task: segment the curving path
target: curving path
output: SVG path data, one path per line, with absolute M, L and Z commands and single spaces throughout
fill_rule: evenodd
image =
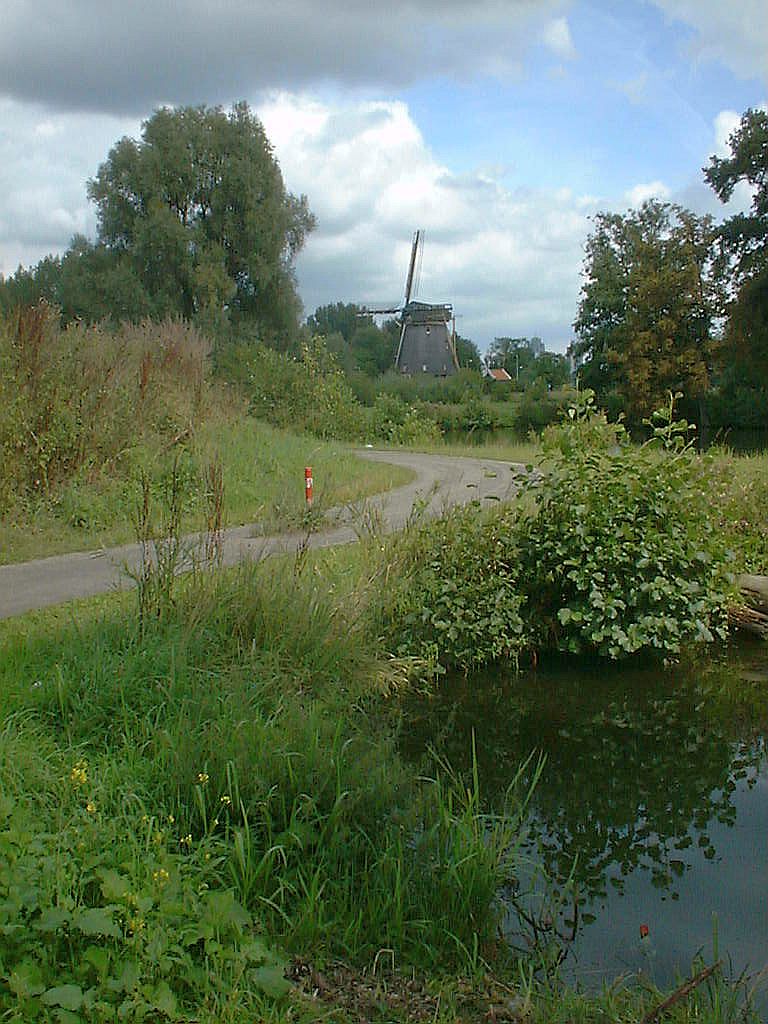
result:
M 473 500 L 503 500 L 516 491 L 516 481 L 526 471 L 522 465 L 501 461 L 417 453 L 364 450 L 357 453 L 369 459 L 411 468 L 417 474 L 409 484 L 367 499 L 355 506 L 331 510 L 327 517 L 330 526 L 310 536 L 309 547 L 316 548 L 352 542 L 359 536 L 354 527 L 369 518 L 381 523 L 388 530 L 398 529 L 406 523 L 415 503 L 423 503 L 428 513 L 435 514 L 448 507 Z M 0 619 L 74 599 L 134 586 L 127 572 L 140 565 L 141 549 L 137 543 L 112 549 L 62 555 L 24 563 L 0 566 Z M 258 535 L 258 524 L 225 529 L 223 537 L 223 565 L 233 565 L 247 558 L 258 559 L 270 554 L 295 550 L 306 538 L 306 534 L 298 531 L 272 536 Z M 194 536 L 187 539 L 192 546 L 199 544 L 199 537 Z

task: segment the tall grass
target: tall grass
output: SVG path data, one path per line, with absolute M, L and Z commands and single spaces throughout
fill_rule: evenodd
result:
M 396 755 L 394 723 L 384 706 L 369 704 L 390 677 L 355 610 L 329 596 L 322 578 L 276 572 L 274 564 L 181 583 L 172 611 L 138 630 L 124 611 L 79 622 L 51 637 L 28 638 L 23 653 L 13 641 L 14 627 L 5 627 L 10 652 L 0 662 L 2 699 L 15 745 L 43 736 L 58 762 L 53 774 L 61 779 L 70 764 L 86 763 L 96 784 L 87 797 L 106 818 L 121 817 L 130 833 L 144 816 L 164 824 L 162 842 L 187 848 L 214 843 L 222 874 L 246 908 L 283 947 L 294 951 L 321 950 L 366 962 L 385 946 L 421 966 L 476 961 L 492 941 L 500 909 L 495 896 L 508 873 L 519 819 L 485 820 L 473 782 L 467 789 L 441 769 L 431 782 L 419 782 Z M 10 780 L 9 787 L 19 797 L 24 789 Z
M 55 1009 L 91 1020 L 189 1019 L 219 1021 L 318 1019 L 315 1010 L 280 1003 L 288 986 L 282 974 L 291 954 L 317 962 L 340 956 L 362 970 L 387 957 L 404 971 L 425 970 L 447 987 L 443 1020 L 458 1019 L 464 998 L 453 979 L 467 976 L 475 990 L 490 966 L 509 975 L 506 1000 L 530 999 L 531 1019 L 588 1019 L 610 1004 L 539 990 L 537 961 L 524 958 L 518 969 L 499 937 L 500 891 L 515 875 L 526 791 L 512 787 L 505 814 L 491 818 L 483 810 L 476 772 L 463 779 L 435 760 L 419 776 L 397 753 L 397 704 L 381 698 L 394 674 L 359 610 L 371 579 L 335 581 L 326 557 L 297 567 L 288 559 L 180 580 L 165 615 L 138 625 L 134 595 L 122 594 L 80 606 L 68 622 L 57 612 L 0 623 L 0 825 L 6 868 L 0 875 L 0 897 L 10 937 L 0 953 L 8 987 L 0 990 L 0 1005 L 9 1019 L 44 1020 Z M 651 996 L 636 996 L 610 1002 L 617 1013 L 599 1019 L 632 1020 L 627 1007 L 649 1006 Z M 544 998 L 551 1018 L 534 1008 Z
M 74 324 L 64 330 L 45 306 L 1 318 L 0 324 L 0 563 L 127 542 L 133 538 L 132 513 L 141 496 L 141 478 L 151 481 L 153 499 L 159 497 L 172 473 L 180 473 L 184 484 L 182 523 L 185 529 L 197 529 L 203 513 L 204 477 L 212 463 L 219 463 L 229 523 L 259 522 L 264 530 L 296 525 L 304 512 L 303 469 L 308 463 L 315 470 L 317 511 L 349 502 L 408 479 L 408 471 L 360 461 L 340 445 L 286 434 L 249 417 L 245 401 L 238 393 L 211 378 L 205 338 L 192 326 L 174 321 L 123 326 L 116 332 Z

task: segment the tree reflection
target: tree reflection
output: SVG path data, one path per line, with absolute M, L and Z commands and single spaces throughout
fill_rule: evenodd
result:
M 710 833 L 711 823 L 734 824 L 733 793 L 742 778 L 752 785 L 764 757 L 763 724 L 756 720 L 751 699 L 760 687 L 732 658 L 721 663 L 670 669 L 560 667 L 512 678 L 490 677 L 448 680 L 436 697 L 407 706 L 403 751 L 414 758 L 433 745 L 459 769 L 466 768 L 474 729 L 481 782 L 487 803 L 498 806 L 519 764 L 534 750 L 546 754 L 546 766 L 532 797 L 531 831 L 537 857 L 556 888 L 572 873 L 585 921 L 607 896 L 608 885 L 621 891 L 628 875 L 638 869 L 648 870 L 653 885 L 675 900 L 675 884 L 694 856 L 717 857 Z

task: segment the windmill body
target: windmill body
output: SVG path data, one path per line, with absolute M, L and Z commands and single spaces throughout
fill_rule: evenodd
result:
M 394 368 L 405 375 L 425 374 L 444 377 L 454 374 L 458 369 L 452 325 L 453 317 L 452 306 L 448 304 L 433 304 L 411 300 L 414 272 L 422 236 L 418 230 L 414 237 L 407 280 L 404 305 L 396 309 L 367 310 L 368 313 L 398 314 L 400 326 L 400 336 Z
M 449 376 L 458 370 L 451 328 L 452 310 L 451 306 L 443 304 L 438 305 L 419 302 L 410 302 L 403 308 L 401 316 L 401 333 L 395 366 L 403 374 L 425 374 L 437 376 Z

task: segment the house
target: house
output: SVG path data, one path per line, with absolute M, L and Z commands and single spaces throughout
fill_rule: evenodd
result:
M 502 368 L 488 368 L 487 366 L 483 366 L 483 375 L 488 378 L 496 381 L 505 382 L 511 382 L 512 378 L 506 370 Z

